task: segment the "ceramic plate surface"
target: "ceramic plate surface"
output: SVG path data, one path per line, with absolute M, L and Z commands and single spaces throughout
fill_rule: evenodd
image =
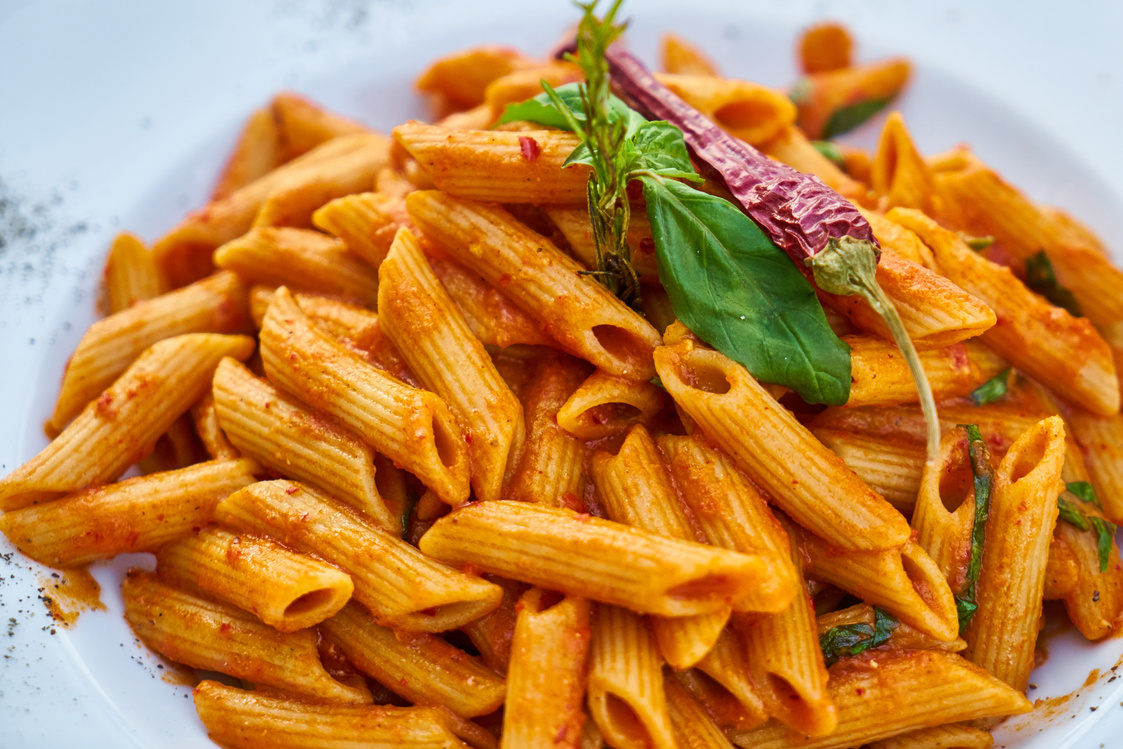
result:
M 385 130 L 404 119 L 427 115 L 409 84 L 429 59 L 477 43 L 502 41 L 534 53 L 548 49 L 577 17 L 565 1 L 344 0 L 174 3 L 0 0 L 0 394 L 0 475 L 6 474 L 46 445 L 41 426 L 53 406 L 64 363 L 93 317 L 96 291 L 105 251 L 117 230 L 129 229 L 151 242 L 204 200 L 246 115 L 280 89 L 294 89 L 333 109 Z M 751 0 L 627 0 L 631 47 L 652 64 L 659 32 L 670 29 L 703 44 L 728 75 L 782 87 L 795 77 L 793 45 L 798 30 L 818 18 L 842 19 L 856 32 L 861 60 L 900 54 L 916 62 L 915 81 L 900 105 L 922 151 L 931 154 L 964 141 L 1036 199 L 1069 209 L 1123 252 L 1123 153 L 1117 137 L 1123 109 L 1123 6 L 1111 0 L 1064 4 L 1007 0 L 920 3 Z M 136 642 L 121 618 L 119 581 L 127 566 L 152 564 L 143 554 L 93 568 L 106 610 L 84 612 L 75 628 L 64 629 L 48 616 L 42 597 L 67 600 L 56 588 L 63 580 L 21 558 L 0 539 L 0 747 L 50 749 L 60 746 L 210 748 L 185 686 L 175 684 L 164 666 Z M 1044 700 L 1033 715 L 1000 729 L 996 746 L 1028 748 L 1118 746 L 1123 725 L 1123 681 L 1113 678 L 1123 641 L 1083 644 L 1069 632 L 1048 639 L 1048 660 L 1034 673 L 1030 698 Z M 877 129 L 867 126 L 853 137 L 870 144 Z

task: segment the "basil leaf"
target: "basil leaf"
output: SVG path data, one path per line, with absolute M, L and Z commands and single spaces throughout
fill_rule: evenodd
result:
M 859 654 L 869 648 L 875 635 L 875 630 L 865 623 L 860 623 L 849 625 L 840 625 L 829 630 L 820 636 L 819 643 L 824 656 L 825 665 L 829 666 L 838 661 L 840 657 L 848 657 Z
M 561 112 L 556 104 L 547 93 L 542 93 L 524 102 L 508 105 L 496 124 L 518 121 L 532 122 L 569 131 L 572 129 L 568 120 Z M 625 134 L 628 138 L 641 126 L 648 121 L 629 107 L 616 96 L 609 96 L 608 122 L 625 122 Z M 580 83 L 569 83 L 552 89 L 562 103 L 569 111 L 578 123 L 585 123 L 586 115 L 580 92 Z
M 1113 543 L 1116 531 L 1116 526 L 1103 518 L 1092 516 L 1089 520 L 1094 528 L 1097 536 L 1097 546 L 1099 562 L 1099 568 L 1101 573 L 1106 572 L 1110 562 Z
M 975 600 L 975 587 L 981 570 L 982 554 L 985 537 L 985 528 L 989 515 L 989 508 L 993 484 L 993 469 L 990 463 L 988 450 L 977 425 L 958 425 L 967 430 L 968 440 L 968 451 L 972 468 L 975 500 L 975 508 L 972 531 L 970 538 L 970 555 L 964 587 L 956 599 L 961 634 L 965 631 L 978 606 Z
M 874 607 L 875 620 L 874 629 L 874 636 L 869 647 L 877 647 L 888 641 L 892 633 L 899 624 L 898 618 L 878 607 Z
M 1081 531 L 1087 531 L 1091 528 L 1088 516 L 1074 504 L 1062 496 L 1057 497 L 1057 502 L 1059 510 L 1059 519 L 1072 525 Z
M 1006 395 L 1008 388 L 1008 380 L 1011 372 L 1011 368 L 1007 368 L 971 392 L 970 397 L 973 402 L 976 406 L 980 406 L 992 403 L 1002 398 Z
M 1083 502 L 1093 504 L 1098 508 L 1102 510 L 1103 506 L 1094 488 L 1089 482 L 1083 481 L 1066 482 L 1066 491 L 1070 492 Z
M 704 180 L 695 170 L 691 163 L 682 132 L 679 128 L 665 121 L 645 121 L 632 135 L 631 141 L 634 151 L 626 166 L 625 172 L 648 171 L 666 177 L 687 179 L 699 182 Z
M 862 100 L 834 111 L 829 118 L 823 129 L 822 137 L 827 140 L 846 133 L 860 126 L 890 104 L 891 98 Z
M 840 405 L 847 401 L 851 382 L 849 347 L 832 332 L 812 288 L 784 252 L 775 246 L 752 220 L 731 203 L 673 181 L 643 176 L 642 181 L 657 254 L 659 273 L 676 316 L 705 341 L 746 368 L 760 380 L 793 388 L 806 402 Z
M 841 150 L 836 144 L 823 140 L 811 141 L 811 144 L 818 152 L 845 172 L 847 169 L 846 160 Z
M 1028 288 L 1042 296 L 1055 306 L 1061 307 L 1077 317 L 1083 316 L 1080 305 L 1072 291 L 1060 285 L 1056 278 L 1051 262 L 1043 249 L 1025 260 L 1025 283 Z

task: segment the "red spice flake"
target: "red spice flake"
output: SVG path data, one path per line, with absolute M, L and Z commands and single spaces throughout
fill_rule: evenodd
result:
M 105 391 L 98 397 L 96 405 L 96 411 L 99 416 L 108 419 L 115 419 L 117 414 L 116 410 L 113 406 L 113 396 L 109 391 Z
M 653 238 L 649 236 L 645 236 L 640 239 L 638 250 L 643 253 L 650 254 L 655 253 L 655 244 Z
M 970 373 L 971 369 L 971 363 L 966 348 L 963 343 L 957 343 L 948 347 L 947 351 L 951 361 L 951 365 L 954 371 L 958 373 Z
M 474 564 L 469 562 L 462 565 L 461 570 L 462 573 L 470 575 L 478 575 L 482 572 L 481 568 Z
M 232 627 L 231 623 L 227 622 L 223 622 L 219 628 L 220 632 L 227 633 L 231 631 Z
M 499 277 L 498 281 L 499 287 L 505 287 L 510 284 L 512 279 L 510 274 L 504 273 Z
M 586 509 L 584 503 L 577 495 L 572 492 L 566 492 L 559 498 L 563 507 L 570 509 L 576 512 L 582 512 Z
M 540 148 L 538 142 L 532 137 L 520 135 L 518 138 L 523 159 L 529 162 L 534 162 L 538 157 L 540 153 Z
M 580 522 L 585 523 L 589 522 L 591 515 L 585 511 L 581 513 L 577 513 L 574 517 L 574 519 Z
M 464 441 L 468 444 L 472 444 L 473 440 L 473 437 L 471 433 L 465 431 L 464 436 Z
M 399 682 L 400 686 L 405 687 L 408 685 L 408 680 L 404 677 L 402 677 Z
M 557 744 L 564 741 L 568 731 L 568 724 L 563 724 L 559 729 L 557 733 L 554 738 L 553 743 Z
M 289 487 L 285 489 L 285 493 L 289 495 L 293 495 L 299 491 L 299 487 L 294 485 Z
M 860 687 L 855 690 L 856 695 L 859 696 L 864 696 L 866 691 L 865 688 L 860 688 Z

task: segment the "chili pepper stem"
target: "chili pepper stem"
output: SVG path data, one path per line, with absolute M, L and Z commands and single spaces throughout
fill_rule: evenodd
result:
M 830 239 L 826 248 L 805 261 L 811 267 L 816 285 L 827 293 L 843 295 L 856 295 L 864 298 L 884 320 L 907 363 L 919 393 L 921 409 L 925 416 L 927 431 L 927 454 L 929 463 L 935 462 L 939 454 L 940 430 L 933 393 L 915 348 L 893 304 L 876 280 L 878 252 L 871 242 L 846 237 Z

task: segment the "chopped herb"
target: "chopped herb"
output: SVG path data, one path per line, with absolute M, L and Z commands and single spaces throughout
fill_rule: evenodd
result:
M 846 171 L 847 167 L 846 159 L 842 151 L 836 144 L 823 140 L 811 141 L 811 145 L 822 155 L 844 171 Z
M 995 241 L 994 237 L 989 235 L 976 237 L 967 236 L 963 237 L 963 241 L 975 252 L 980 252 L 990 247 Z
M 1081 531 L 1088 531 L 1091 526 L 1089 519 L 1077 506 L 1067 499 L 1061 494 L 1057 499 L 1059 511 L 1059 519 L 1072 525 Z
M 996 401 L 1004 397 L 1007 393 L 1009 376 L 1012 370 L 1007 368 L 971 392 L 969 396 L 976 406 L 982 406 Z
M 1102 510 L 1099 500 L 1092 486 L 1087 482 L 1068 482 L 1065 491 L 1057 497 L 1058 515 L 1059 520 L 1066 522 L 1082 532 L 1093 530 L 1097 537 L 1097 549 L 1100 573 L 1105 572 L 1110 564 L 1112 548 L 1117 526 L 1097 515 L 1090 515 L 1065 496 L 1071 494 L 1082 502 L 1094 505 Z
M 1091 516 L 1090 521 L 1097 535 L 1097 547 L 1100 572 L 1105 572 L 1110 564 L 1113 542 L 1117 529 L 1115 525 L 1104 519 L 1097 516 Z
M 1060 285 L 1056 278 L 1052 264 L 1044 250 L 1042 250 L 1025 260 L 1025 280 L 1026 286 L 1043 297 L 1051 303 L 1066 310 L 1076 317 L 1083 317 L 1080 305 L 1072 291 Z
M 650 382 L 654 385 L 665 390 L 666 389 L 660 377 L 657 375 L 651 378 Z
M 836 626 L 819 637 L 820 647 L 824 656 L 825 665 L 830 666 L 843 657 L 853 657 L 871 648 L 878 647 L 886 642 L 899 623 L 895 617 L 879 608 L 874 606 L 875 623 L 873 627 L 865 623 Z
M 1102 504 L 1094 488 L 1089 482 L 1083 481 L 1066 482 L 1066 490 L 1074 495 L 1083 502 L 1092 504 L 1101 510 L 1103 510 Z
M 863 124 L 887 106 L 890 102 L 891 98 L 862 100 L 834 111 L 823 128 L 823 138 L 828 140 L 851 131 Z
M 985 539 L 985 528 L 989 515 L 990 500 L 993 487 L 993 469 L 990 463 L 989 453 L 977 425 L 959 425 L 967 431 L 968 439 L 968 451 L 972 468 L 975 502 L 973 526 L 970 538 L 970 554 L 965 583 L 960 593 L 955 596 L 961 634 L 966 630 L 977 608 L 975 597 L 975 588 L 981 569 L 983 547 Z

